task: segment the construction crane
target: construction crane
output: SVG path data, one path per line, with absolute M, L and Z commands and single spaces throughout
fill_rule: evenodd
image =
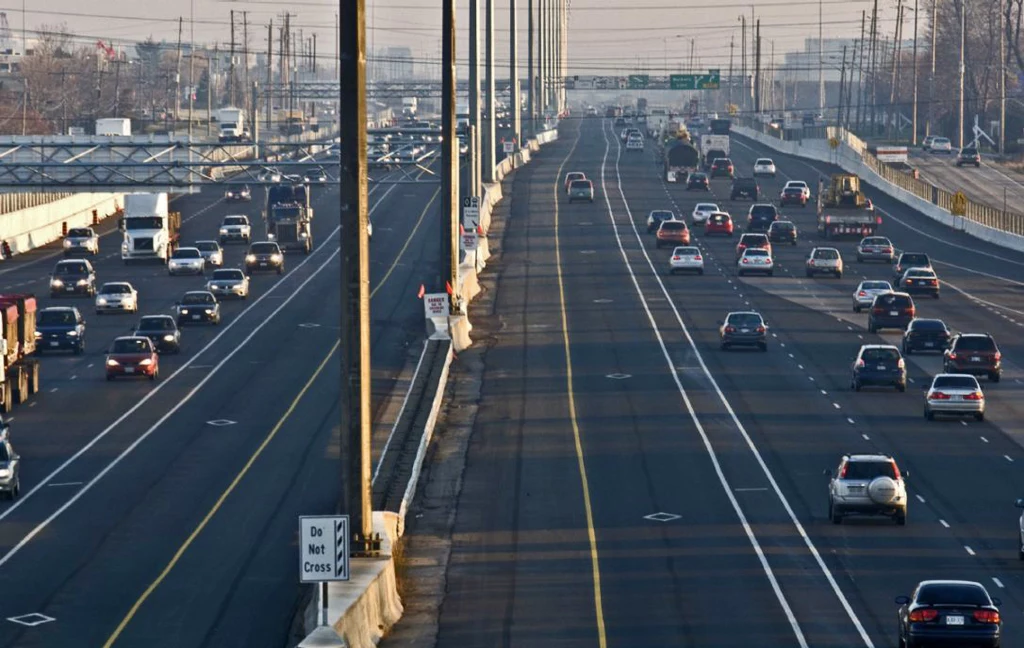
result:
M 107 60 L 112 60 L 116 59 L 116 51 L 112 45 L 107 45 L 101 40 L 96 41 L 96 48 L 102 51 L 106 54 Z
M 14 53 L 14 43 L 8 21 L 6 12 L 0 12 L 0 54 L 9 53 Z

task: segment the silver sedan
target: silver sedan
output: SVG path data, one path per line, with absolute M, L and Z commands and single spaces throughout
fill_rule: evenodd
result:
M 934 378 L 932 383 L 925 396 L 924 416 L 928 420 L 933 420 L 939 414 L 964 415 L 972 415 L 979 421 L 983 421 L 985 412 L 985 397 L 977 380 L 974 376 L 967 374 L 938 374 Z
M 704 262 L 701 254 L 699 248 L 691 246 L 679 246 L 674 249 L 669 262 L 669 274 L 675 274 L 679 272 L 693 271 L 700 275 L 704 275 Z
M 852 296 L 854 312 L 859 312 L 864 308 L 870 308 L 874 302 L 876 296 L 893 292 L 893 288 L 888 281 L 880 280 L 866 280 L 861 282 L 854 291 Z
M 240 269 L 216 269 L 213 273 L 205 288 L 217 298 L 230 297 L 236 297 L 242 299 L 247 299 L 249 295 L 250 283 L 249 277 Z

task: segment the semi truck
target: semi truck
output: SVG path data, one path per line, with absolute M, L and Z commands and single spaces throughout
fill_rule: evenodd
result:
M 36 317 L 37 305 L 36 298 L 30 294 L 0 294 L 0 319 L 2 319 L 2 338 L 0 348 L 3 358 L 0 368 L 0 408 L 5 413 L 10 413 L 14 405 L 26 402 L 30 395 L 37 393 L 40 387 L 40 363 L 33 355 L 36 351 Z
M 304 254 L 309 254 L 313 247 L 313 239 L 311 225 L 313 210 L 310 204 L 310 189 L 304 184 L 281 183 L 270 187 L 267 192 L 267 197 L 263 215 L 268 239 L 277 242 L 282 249 L 302 250 Z
M 404 97 L 402 100 L 402 115 L 406 118 L 412 118 L 416 117 L 418 110 L 418 97 Z
M 666 182 L 674 183 L 679 181 L 680 175 L 685 182 L 686 175 L 697 168 L 700 162 L 700 153 L 688 140 L 682 138 L 666 146 L 664 157 L 664 169 Z
M 871 202 L 860 189 L 858 175 L 843 173 L 832 174 L 827 186 L 823 177 L 818 180 L 817 229 L 819 236 L 829 239 L 850 236 L 858 238 L 873 235 L 882 221 L 881 217 L 876 213 Z
M 217 118 L 219 125 L 219 134 L 218 138 L 220 142 L 242 142 L 249 141 L 250 137 L 248 127 L 246 123 L 246 117 L 245 110 L 237 107 L 226 107 L 221 109 L 217 113 Z
M 121 252 L 122 260 L 128 263 L 137 260 L 158 260 L 164 264 L 177 247 L 180 235 L 181 218 L 180 213 L 169 211 L 167 193 L 133 193 L 125 195 L 123 215 L 119 221 L 119 228 L 123 234 Z
M 132 136 L 131 125 L 131 120 L 127 118 L 102 118 L 96 120 L 95 129 L 97 136 Z

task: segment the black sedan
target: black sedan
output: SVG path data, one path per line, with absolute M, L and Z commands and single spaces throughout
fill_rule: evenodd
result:
M 171 353 L 176 354 L 180 352 L 180 331 L 176 324 L 175 318 L 168 315 L 151 315 L 142 317 L 134 332 L 135 336 L 147 337 L 151 340 L 158 353 Z
M 735 346 L 756 346 L 762 351 L 767 351 L 767 327 L 762 317 L 758 312 L 735 312 L 729 313 L 724 321 L 720 323 L 720 346 L 723 351 Z
M 246 184 L 245 186 L 235 187 L 229 187 L 225 192 L 225 201 L 232 202 L 238 201 L 239 202 L 247 202 L 251 201 L 251 190 Z
M 176 305 L 177 317 L 177 322 L 179 326 L 189 323 L 210 323 L 217 326 L 221 320 L 220 305 L 215 296 L 210 291 L 188 291 Z
M 935 319 L 915 318 L 909 324 L 903 336 L 902 345 L 903 355 L 909 355 L 915 352 L 930 351 L 944 352 L 948 348 L 952 335 L 950 331 L 942 320 Z
M 710 184 L 708 174 L 701 172 L 690 173 L 687 179 L 686 188 L 687 191 L 693 190 L 710 191 Z
M 944 580 L 933 580 L 920 582 L 912 596 L 898 596 L 895 601 L 899 605 L 898 618 L 899 645 L 909 647 L 967 645 L 988 648 L 999 648 L 1001 641 L 1002 620 L 998 607 L 1002 602 L 997 598 L 991 598 L 982 584 L 970 581 Z

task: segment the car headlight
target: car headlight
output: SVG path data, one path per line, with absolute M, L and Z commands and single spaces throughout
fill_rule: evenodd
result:
M 77 285 L 80 286 L 84 286 L 88 285 L 88 280 L 82 279 L 81 279 L 77 281 Z
M 96 301 L 97 306 L 98 305 L 106 305 L 107 303 L 107 299 L 102 297 L 98 297 Z
M 169 342 L 173 342 L 175 338 L 174 339 L 174 335 L 170 334 L 168 334 L 163 337 L 163 340 Z
M 307 232 L 303 232 L 305 231 L 301 232 L 300 232 L 298 236 L 299 239 L 304 239 L 308 238 L 308 236 Z
M 141 360 L 138 364 L 141 366 L 147 366 L 152 364 L 152 360 L 148 358 Z
M 35 331 L 34 335 L 37 339 L 42 337 L 42 333 L 38 331 Z
M 220 227 L 219 233 L 223 235 L 227 235 L 229 232 L 227 228 L 222 227 L 221 229 Z
M 213 309 L 209 308 L 204 309 L 204 310 L 206 314 L 211 314 L 213 313 Z
M 107 358 L 106 365 L 109 367 L 114 367 L 119 366 L 120 363 L 116 360 L 111 358 Z
M 66 332 L 67 335 L 71 337 L 77 337 L 79 333 L 75 330 L 70 330 Z
M 54 286 L 59 287 L 63 285 L 63 281 L 59 279 L 52 279 L 51 282 L 51 286 Z
M 4 469 L 0 469 L 0 479 L 7 479 L 11 477 L 12 473 L 11 469 L 7 468 L 2 468 Z
M 273 262 L 277 263 L 281 262 L 283 258 L 281 254 L 274 254 L 270 257 Z
M 268 233 L 267 237 L 269 241 L 270 240 L 274 240 L 276 239 L 276 235 L 273 233 Z
M 63 247 L 66 248 L 70 248 L 72 245 L 72 241 L 65 239 L 63 242 Z
M 183 315 L 185 315 L 189 314 L 189 309 L 185 308 L 181 308 L 179 312 Z

